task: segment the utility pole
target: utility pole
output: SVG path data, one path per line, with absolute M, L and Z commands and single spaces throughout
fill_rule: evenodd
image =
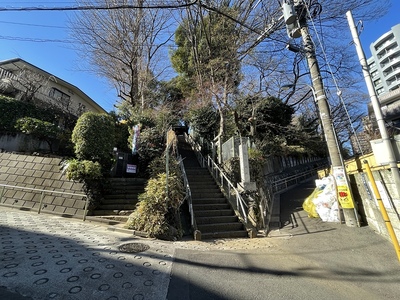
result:
M 389 135 L 386 128 L 385 123 L 379 101 L 376 94 L 371 77 L 368 70 L 368 67 L 364 52 L 361 45 L 358 34 L 351 11 L 348 11 L 346 14 L 353 39 L 361 66 L 364 77 L 367 87 L 374 112 L 378 125 L 380 134 L 388 156 L 387 157 L 388 165 L 390 166 L 391 172 L 397 191 L 400 197 L 400 174 L 395 155 L 390 139 Z
M 297 1 L 295 8 L 292 0 L 285 0 L 282 6 L 285 22 L 289 26 L 287 27 L 289 37 L 295 37 L 293 33 L 296 29 L 300 28 L 304 48 L 303 52 L 306 58 L 310 73 L 312 84 L 315 94 L 315 100 L 318 106 L 320 113 L 320 118 L 326 141 L 331 162 L 332 172 L 336 182 L 338 199 L 343 211 L 346 225 L 350 227 L 360 226 L 358 218 L 358 214 L 355 208 L 349 183 L 345 170 L 337 139 L 336 133 L 332 121 L 330 109 L 322 80 L 319 65 L 316 56 L 315 47 L 308 29 L 307 20 L 308 12 L 303 1 Z M 304 12 L 298 16 L 296 11 Z

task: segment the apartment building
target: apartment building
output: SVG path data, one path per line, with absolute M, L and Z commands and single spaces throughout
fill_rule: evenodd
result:
M 370 48 L 372 56 L 367 60 L 374 87 L 379 100 L 384 118 L 389 127 L 395 131 L 399 132 L 400 126 L 400 24 L 397 24 L 370 45 Z M 373 110 L 371 104 L 369 104 L 368 111 L 373 123 Z
M 92 111 L 98 113 L 106 113 L 106 111 L 92 99 L 77 87 L 20 58 L 8 59 L 0 62 L 0 93 L 14 97 L 23 100 L 27 98 L 31 101 L 38 101 L 43 105 L 52 105 L 62 111 L 79 117 L 83 113 L 87 111 Z

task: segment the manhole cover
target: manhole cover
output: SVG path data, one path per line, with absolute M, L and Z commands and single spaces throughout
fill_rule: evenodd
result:
M 121 245 L 119 248 L 118 248 L 120 252 L 129 253 L 136 253 L 145 251 L 149 249 L 151 247 L 146 244 L 140 243 L 129 243 Z

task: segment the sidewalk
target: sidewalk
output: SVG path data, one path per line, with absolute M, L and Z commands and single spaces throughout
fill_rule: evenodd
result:
M 0 299 L 38 299 L 164 299 L 167 291 L 174 250 L 173 245 L 167 242 L 150 239 L 138 238 L 131 235 L 108 230 L 106 225 L 36 213 L 0 207 Z M 131 246 L 120 247 L 132 242 Z
M 380 299 L 398 299 L 400 292 L 400 266 L 392 245 L 386 240 L 367 227 L 351 228 L 343 224 L 325 223 L 318 219 L 310 219 L 302 208 L 303 200 L 314 191 L 314 181 L 309 181 L 280 195 L 280 208 L 282 228 L 276 228 L 270 232 L 269 237 L 249 240 L 218 240 L 206 243 L 210 246 L 207 251 L 199 251 L 176 249 L 168 293 L 168 300 L 189 299 L 193 300 L 208 299 L 236 299 L 240 300 L 269 299 L 322 299 L 326 300 L 349 299 L 375 300 Z
M 341 224 L 325 223 L 317 219 L 310 219 L 301 208 L 302 201 L 313 189 L 312 182 L 301 185 L 281 195 L 282 222 L 286 225 L 270 232 L 269 237 L 252 239 L 225 239 L 205 241 L 189 241 L 170 242 L 135 237 L 130 234 L 109 230 L 105 225 L 23 211 L 0 208 L 0 299 L 67 299 L 130 299 L 167 300 L 228 299 L 240 300 L 291 299 L 322 299 L 326 300 L 349 299 L 397 299 L 400 292 L 400 264 L 390 243 L 367 227 L 351 228 Z M 133 250 L 128 253 L 121 250 Z

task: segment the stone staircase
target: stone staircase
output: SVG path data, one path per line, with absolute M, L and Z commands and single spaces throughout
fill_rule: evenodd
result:
M 191 190 L 194 214 L 197 228 L 201 233 L 201 239 L 226 238 L 248 237 L 248 234 L 243 224 L 238 219 L 231 207 L 228 201 L 224 196 L 219 187 L 215 182 L 212 176 L 206 168 L 201 168 L 193 151 L 190 146 L 180 139 L 179 148 L 179 152 L 184 160 L 184 164 L 189 184 Z
M 92 211 L 92 215 L 99 217 L 120 221 L 126 221 L 130 213 L 135 210 L 138 199 L 138 195 L 143 192 L 146 181 L 145 179 L 135 178 L 110 178 L 108 183 L 103 192 L 103 199 L 100 204 L 96 209 Z

